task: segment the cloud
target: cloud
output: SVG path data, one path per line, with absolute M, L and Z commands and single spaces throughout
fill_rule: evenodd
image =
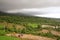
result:
M 46 7 L 44 8 L 38 8 L 26 9 L 14 10 L 6 11 L 9 13 L 17 13 L 15 14 L 19 13 L 17 14 L 22 14 L 26 15 L 31 16 L 43 17 L 56 18 L 60 18 L 60 7 Z
M 33 15 L 33 16 L 37 16 L 37 15 L 39 16 L 39 15 L 43 15 L 41 17 L 44 16 L 44 17 L 50 17 L 50 16 L 54 18 L 55 17 L 55 18 L 60 18 L 59 14 L 60 15 L 60 0 L 0 0 L 0 11 L 10 11 L 10 12 L 15 12 L 16 13 L 16 12 L 22 12 L 24 14 L 25 13 L 26 15 Z M 55 14 L 55 16 L 53 16 Z M 28 14 L 29 13 L 29 14 Z M 45 16 L 44 15 L 45 15 Z M 49 15 L 49 16 L 48 16 Z M 52 16 L 51 16 L 52 15 Z
M 19 9 L 30 8 L 39 8 L 52 6 L 60 6 L 60 0 L 0 0 L 0 11 L 3 11 L 15 9 Z
M 35 15 L 33 16 L 42 17 L 53 18 L 60 18 L 60 14 L 59 13 L 55 13 L 54 15 L 54 13 L 50 13 L 50 14 L 39 15 Z

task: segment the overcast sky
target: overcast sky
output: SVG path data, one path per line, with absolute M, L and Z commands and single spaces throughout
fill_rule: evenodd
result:
M 16 9 L 29 8 L 38 8 L 45 7 L 56 6 L 60 6 L 60 0 L 0 0 L 0 10 L 5 10 Z
M 26 12 L 28 12 L 28 10 L 29 10 L 30 13 L 32 10 L 33 12 L 38 12 L 41 13 L 41 10 L 42 10 L 42 13 L 45 13 L 46 12 L 46 13 L 50 13 L 48 15 L 50 14 L 50 15 L 53 15 L 54 13 L 58 15 L 59 14 L 60 15 L 60 12 L 59 11 L 60 11 L 60 0 L 0 0 L 0 11 L 11 11 L 11 12 L 19 12 L 19 11 L 22 11 L 22 12 L 25 10 Z M 56 12 L 51 12 L 55 10 Z M 58 18 L 60 18 L 60 16 L 58 16 Z M 26 11 L 26 9 L 29 9 Z M 54 9 L 53 7 L 55 7 Z M 53 14 L 51 14 L 51 13 L 53 13 Z M 47 8 L 45 9 L 45 8 Z M 53 10 L 52 9 L 53 8 Z M 51 8 L 52 7 L 52 8 Z M 51 9 L 50 8 L 51 8 Z M 43 10 L 42 9 L 43 9 Z M 47 10 L 46 10 L 47 9 Z M 45 10 L 46 10 L 46 11 Z M 49 11 L 48 10 L 49 10 Z M 52 10 L 52 11 L 51 10 Z M 46 16 L 46 15 L 45 15 Z M 57 17 L 57 16 L 56 17 Z

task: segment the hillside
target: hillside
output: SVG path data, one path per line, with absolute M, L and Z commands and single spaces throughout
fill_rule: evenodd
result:
M 57 39 L 57 40 L 60 40 L 60 19 L 55 19 L 55 18 L 33 17 L 33 16 L 27 16 L 27 15 L 17 15 L 18 13 L 17 14 L 9 14 L 10 13 L 0 12 L 0 36 L 4 36 L 5 38 L 6 36 L 12 36 L 12 39 L 13 37 L 18 37 L 18 38 L 21 38 L 22 37 L 24 39 L 27 38 L 29 40 L 33 39 L 33 38 L 36 38 L 36 40 L 39 38 L 39 40 L 42 39 L 43 40 L 47 39 L 47 40 L 49 39 L 52 40 L 52 39 Z M 30 37 L 33 37 L 33 38 L 30 38 Z M 22 34 L 23 36 L 21 36 Z M 9 34 L 9 35 L 6 34 Z M 18 34 L 20 34 L 18 35 Z M 51 38 L 53 38 L 51 39 Z M 22 13 L 21 14 L 22 14 Z M 26 34 L 26 35 L 25 34 Z M 20 35 L 20 36 L 19 35 Z M 21 36 L 21 37 L 20 36 Z M 40 38 L 41 37 L 41 38 Z M 42 38 L 43 38 L 43 39 Z M 18 40 L 18 39 L 17 39 Z M 35 40 L 35 39 L 34 40 Z
M 0 13 L 0 21 L 5 21 L 11 23 L 18 23 L 16 24 L 25 23 L 33 23 L 42 24 L 46 24 L 57 25 L 57 24 L 60 25 L 60 19 L 49 18 L 39 17 L 27 16 L 22 15 L 18 15 L 18 13 L 16 14 L 12 14 L 1 12 Z M 22 13 L 21 12 L 21 14 L 22 14 Z

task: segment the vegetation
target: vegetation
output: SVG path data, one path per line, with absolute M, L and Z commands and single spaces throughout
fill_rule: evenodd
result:
M 3 14 L 3 16 L 1 12 L 0 19 L 0 40 L 15 40 L 19 40 L 19 39 L 12 37 L 14 38 L 5 36 L 5 34 L 9 33 L 13 33 L 13 32 L 17 33 L 26 34 L 30 34 L 42 36 L 54 38 L 54 37 L 58 39 L 56 40 L 60 40 L 60 37 L 52 34 L 53 33 L 47 32 L 49 33 L 42 33 L 38 32 L 44 29 L 50 30 L 52 30 L 50 29 L 55 30 L 60 32 L 60 25 L 60 21 L 56 21 L 59 20 L 60 20 L 60 19 L 56 19 L 48 18 L 34 17 L 30 16 L 21 16 L 13 15 L 9 15 Z M 59 28 L 55 29 L 51 28 L 42 28 L 41 25 L 45 25 L 43 24 L 55 26 L 59 26 Z M 4 38 L 5 39 L 3 39 L 3 38 Z
M 21 40 L 18 38 L 12 37 L 4 36 L 0 36 L 0 40 Z

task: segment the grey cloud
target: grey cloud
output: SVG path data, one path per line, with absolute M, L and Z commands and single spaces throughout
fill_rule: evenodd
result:
M 4 11 L 8 10 L 17 9 L 30 8 L 39 8 L 43 7 L 56 6 L 60 6 L 60 0 L 0 0 L 0 11 Z
M 43 15 L 45 13 L 43 12 L 25 12 L 21 14 L 29 15 L 27 16 L 31 15 L 29 16 L 38 15 Z

